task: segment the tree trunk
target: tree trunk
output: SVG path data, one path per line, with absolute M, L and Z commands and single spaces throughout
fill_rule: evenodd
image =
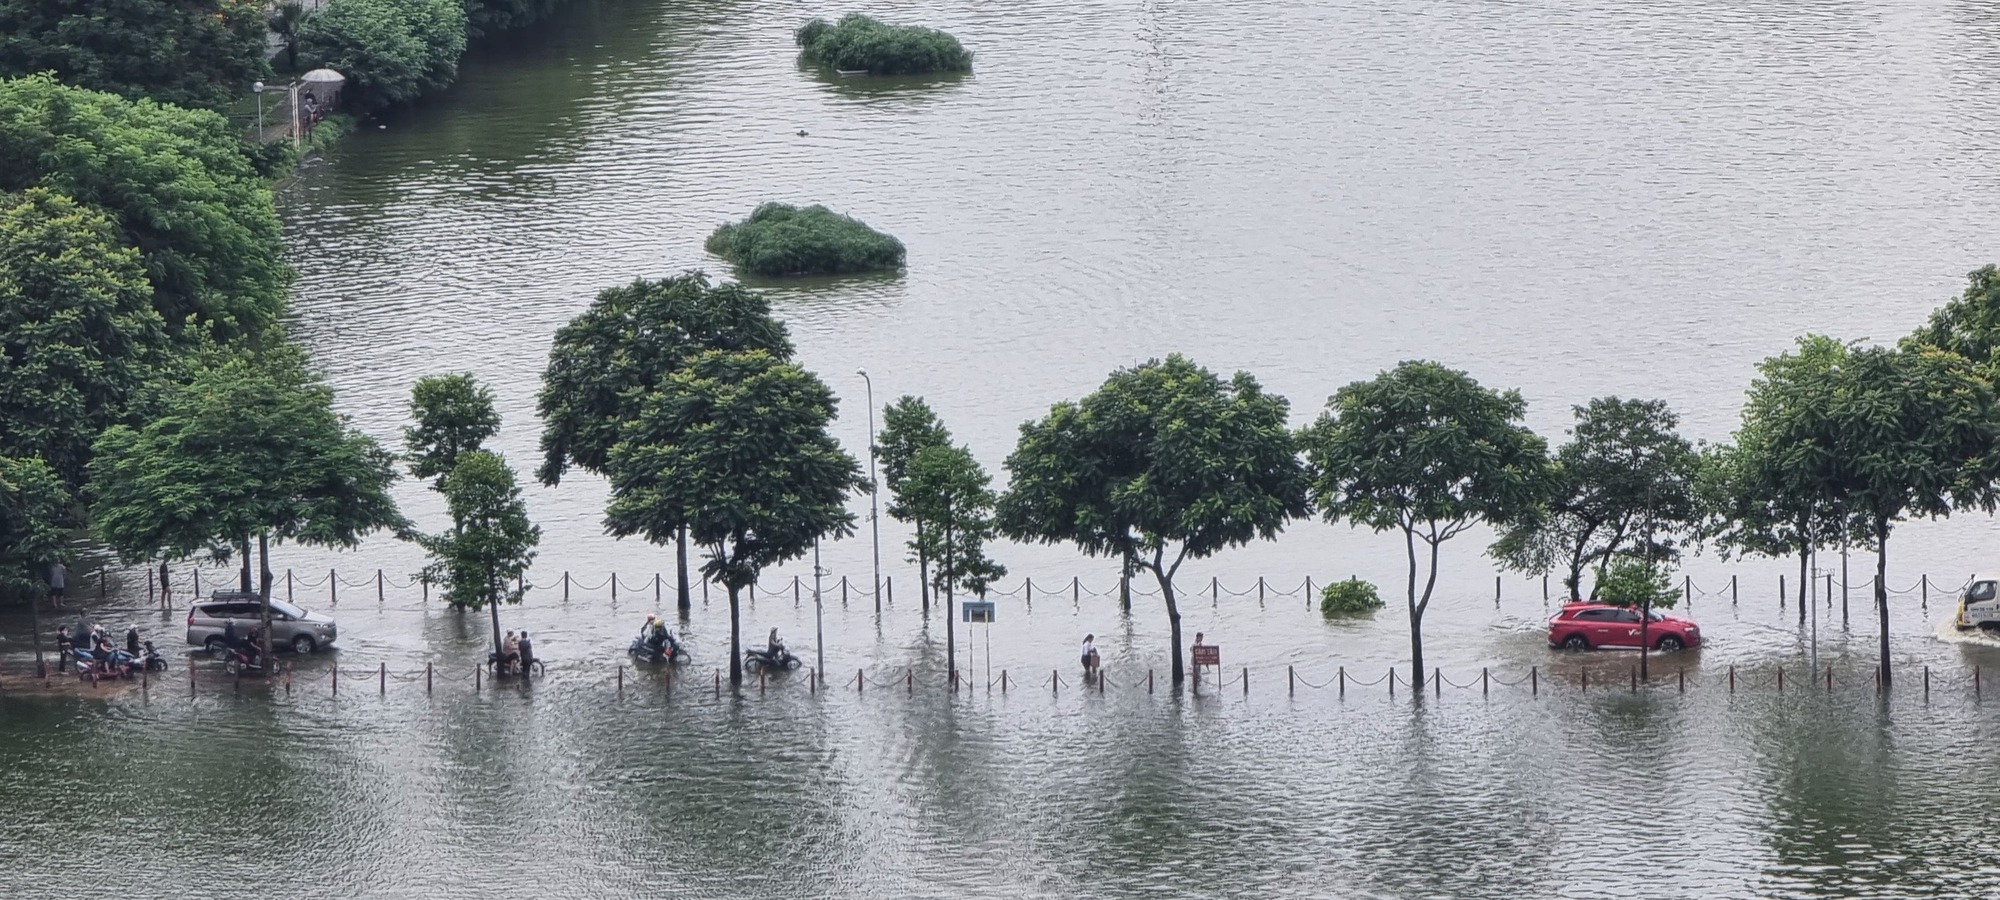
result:
M 684 614 L 691 612 L 691 598 L 688 559 L 687 528 L 683 526 L 677 530 L 676 539 L 677 573 L 677 608 Z
M 252 576 L 252 566 L 251 537 L 246 532 L 240 543 L 241 556 L 240 577 L 240 592 L 247 594 L 257 589 L 253 587 Z
M 486 601 L 489 609 L 493 636 L 494 652 L 497 657 L 505 651 L 502 639 L 498 614 L 498 591 L 494 585 L 490 574 L 486 592 Z
M 926 619 L 930 613 L 930 582 L 924 522 L 920 519 L 916 523 L 916 527 L 920 575 L 920 597 L 922 613 Z
M 728 585 L 730 609 L 730 659 L 729 666 L 731 686 L 740 686 L 742 682 L 742 656 L 740 634 L 740 609 L 739 598 L 741 587 L 733 582 Z
M 1128 560 L 1123 563 L 1119 587 L 1121 611 L 1129 616 L 1132 607 L 1130 584 L 1131 564 Z
M 955 688 L 957 671 L 955 659 L 956 647 L 953 602 L 954 549 L 953 544 L 954 538 L 950 508 L 947 502 L 945 530 L 945 553 L 944 566 L 941 576 L 944 586 L 943 612 L 947 627 L 947 645 L 948 680 Z
M 1582 598 L 1581 591 L 1581 576 L 1587 563 L 1580 549 L 1572 551 L 1568 569 L 1568 574 L 1564 583 L 1569 593 L 1569 601 L 1574 602 L 1580 602 Z
M 36 664 L 36 671 L 37 677 L 47 678 L 47 672 L 40 641 L 40 606 L 43 599 L 30 595 L 33 642 Z
M 1641 606 L 1640 647 L 1640 657 L 1639 676 L 1641 681 L 1649 681 L 1649 658 L 1650 654 L 1649 631 L 1650 610 L 1652 605 L 1650 597 L 1651 584 L 1648 585 L 1648 596 L 1642 598 Z M 1649 571 L 1649 581 L 1652 576 Z
M 1887 518 L 1879 515 L 1876 517 L 1877 555 L 1877 568 L 1875 590 L 1875 597 L 1878 615 L 1880 658 L 1880 675 L 1882 687 L 1885 693 L 1891 685 L 1891 668 L 1889 634 L 1889 616 L 1886 586 L 1886 545 L 1889 535 L 1889 524 Z
M 1421 686 L 1424 667 L 1421 632 L 1421 611 L 1418 604 L 1416 583 L 1418 567 L 1414 544 L 1415 536 L 1413 528 L 1405 527 L 1407 567 L 1407 599 L 1412 645 L 1412 670 L 1414 674 L 1412 685 Z M 1421 689 L 1415 692 L 1421 697 Z
M 1183 664 L 1182 622 L 1172 581 L 1165 573 L 1155 567 L 1154 573 L 1161 588 L 1169 620 L 1171 655 L 1171 683 L 1177 687 L 1182 684 L 1185 676 Z
M 266 672 L 274 671 L 274 660 L 272 655 L 271 632 L 272 619 L 271 600 L 272 573 L 270 569 L 268 558 L 269 541 L 267 532 L 261 530 L 258 535 L 258 547 L 260 578 L 259 592 L 262 608 L 261 657 L 260 661 Z
M 1801 628 L 1805 628 L 1807 617 L 1807 607 L 1809 591 L 1809 564 L 1811 556 L 1811 547 L 1808 541 L 1802 540 L 1799 561 L 1799 573 L 1797 593 L 1798 603 L 1798 623 Z

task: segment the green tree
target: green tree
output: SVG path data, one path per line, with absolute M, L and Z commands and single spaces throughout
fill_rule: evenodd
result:
M 1932 313 L 1925 325 L 1904 341 L 1904 347 L 1928 346 L 1958 354 L 1977 364 L 1992 365 L 1994 349 L 2000 348 L 2000 272 L 1992 264 L 1967 274 L 1967 286 L 1960 296 L 1946 303 Z
M 1799 339 L 1797 352 L 1764 359 L 1745 399 L 1741 425 L 1730 443 L 1706 454 L 1698 472 L 1696 495 L 1702 514 L 1698 533 L 1723 555 L 1798 556 L 1797 613 L 1800 625 L 1806 623 L 1810 561 L 1815 552 L 1833 544 L 1850 529 L 1839 503 L 1823 490 L 1816 473 L 1800 465 L 1798 449 L 1780 435 L 1810 428 L 1802 423 L 1818 417 L 1817 396 L 1847 358 L 1849 348 L 1837 339 L 1810 334 Z
M 0 192 L 42 187 L 104 209 L 119 225 L 125 242 L 138 248 L 152 287 L 154 305 L 172 332 L 205 331 L 221 339 L 258 334 L 275 325 L 284 309 L 292 273 L 282 260 L 283 240 L 270 191 L 245 154 L 243 144 L 221 115 L 138 101 L 62 85 L 44 75 L 0 81 Z
M 1504 526 L 1491 553 L 1508 567 L 1539 575 L 1559 565 L 1566 571 L 1563 583 L 1571 599 L 1581 599 L 1581 578 L 1586 568 L 1604 569 L 1615 554 L 1628 550 L 1661 562 L 1677 559 L 1681 549 L 1674 538 L 1692 528 L 1698 517 L 1693 491 L 1700 458 L 1691 443 L 1677 433 L 1678 417 L 1663 401 L 1603 397 L 1572 409 L 1576 418 L 1571 440 L 1556 452 L 1550 474 L 1550 488 L 1545 513 Z
M 45 189 L 34 188 L 17 195 L 0 196 L 0 456 L 39 457 L 48 462 L 73 492 L 83 487 L 91 443 L 104 428 L 125 415 L 128 398 L 163 356 L 167 339 L 135 250 L 121 244 L 115 227 L 105 215 Z
M 405 428 L 404 435 L 411 474 L 416 478 L 433 480 L 433 489 L 443 492 L 446 477 L 455 470 L 458 460 L 465 454 L 482 450 L 484 442 L 499 432 L 500 419 L 494 409 L 492 392 L 470 374 L 424 376 L 413 385 L 410 412 L 415 424 Z
M 167 389 L 144 425 L 107 428 L 94 447 L 90 471 L 93 527 L 98 539 L 132 563 L 156 557 L 185 558 L 256 534 L 268 654 L 271 539 L 317 546 L 354 547 L 365 534 L 381 529 L 408 529 L 388 492 L 396 476 L 393 456 L 364 434 L 347 426 L 332 408 L 332 393 L 295 348 L 283 346 L 263 353 L 231 356 L 197 373 L 190 382 Z
M 291 70 L 298 70 L 299 34 L 306 21 L 313 15 L 299 2 L 280 2 L 271 7 L 268 16 L 268 26 L 270 33 L 278 37 L 283 44 L 287 59 L 286 67 Z
M 827 429 L 837 410 L 832 392 L 813 374 L 766 351 L 704 351 L 641 399 L 639 414 L 623 426 L 621 440 L 612 447 L 607 468 L 612 493 L 606 520 L 607 531 L 619 537 L 637 534 L 656 544 L 676 539 L 684 526 L 707 553 L 702 576 L 727 588 L 731 620 L 731 684 L 741 684 L 740 593 L 766 568 L 804 555 L 819 538 L 851 535 L 855 518 L 844 506 L 850 494 L 866 487 L 858 463 L 840 448 Z
M 469 36 L 476 38 L 494 32 L 525 27 L 547 18 L 557 5 L 557 0 L 466 0 Z
M 1548 466 L 1545 441 L 1519 423 L 1527 406 L 1518 391 L 1487 390 L 1464 372 L 1426 361 L 1406 361 L 1374 378 L 1343 386 L 1328 402 L 1327 411 L 1302 434 L 1315 503 L 1329 522 L 1346 521 L 1378 531 L 1400 530 L 1406 542 L 1407 598 L 1412 640 L 1412 683 L 1423 683 L 1422 620 L 1436 586 L 1440 545 L 1482 521 L 1504 527 L 1535 515 L 1545 498 Z M 1420 591 L 1418 542 L 1427 550 L 1428 572 Z
M 644 399 L 702 352 L 762 350 L 783 362 L 794 352 L 786 328 L 772 316 L 765 297 L 734 284 L 712 286 L 704 274 L 692 272 L 660 280 L 642 280 L 600 292 L 593 304 L 556 332 L 538 401 L 538 411 L 545 424 L 540 443 L 544 456 L 537 478 L 554 487 L 570 466 L 603 475 L 623 425 L 638 417 Z M 685 611 L 691 608 L 685 523 L 691 512 L 683 514 L 683 528 L 676 538 L 678 608 Z
M 1012 480 L 996 511 L 1000 531 L 1016 540 L 1075 544 L 1087 555 L 1116 557 L 1127 570 L 1149 570 L 1160 585 L 1170 624 L 1173 684 L 1184 681 L 1180 617 L 1173 578 L 1185 560 L 1207 558 L 1224 549 L 1276 536 L 1290 519 L 1307 514 L 1306 480 L 1286 418 L 1290 406 L 1284 398 L 1266 393 L 1250 374 L 1238 371 L 1228 382 L 1178 354 L 1114 372 L 1098 390 L 1080 402 L 1057 403 L 1044 419 L 1023 424 L 1018 445 L 1005 464 Z
M 1006 568 L 992 561 L 985 553 L 985 543 L 995 535 L 993 512 L 996 501 L 990 477 L 967 448 L 933 444 L 917 452 L 906 468 L 898 501 L 924 530 L 927 540 L 912 541 L 916 555 L 939 560 L 941 564 L 931 572 L 929 587 L 944 596 L 949 668 L 956 672 L 955 617 L 950 604 L 957 588 L 963 585 L 982 597 L 992 582 L 1006 575 Z
M 453 81 L 467 42 L 466 8 L 457 0 L 342 0 L 310 18 L 298 28 L 297 49 L 309 66 L 331 68 L 351 78 L 353 94 L 347 102 L 366 110 L 409 103 L 428 92 L 444 88 Z
M 513 472 L 500 456 L 479 449 L 462 453 L 440 485 L 454 525 L 451 531 L 436 535 L 418 535 L 415 540 L 433 557 L 420 576 L 427 582 L 443 586 L 445 601 L 457 609 L 490 610 L 495 654 L 503 652 L 498 605 L 522 603 L 526 592 L 524 576 L 534 558 L 541 531 L 530 520 Z
M 43 576 L 54 563 L 68 560 L 63 523 L 67 517 L 72 497 L 54 470 L 38 458 L 13 458 L 0 456 L 0 598 L 24 597 L 30 608 L 37 670 L 45 672 L 40 641 L 40 596 L 48 588 Z
M 254 82 L 270 72 L 265 57 L 265 19 L 262 4 L 248 0 L 127 0 L 82 3 L 75 0 L 0 0 L 0 78 L 51 72 L 66 83 L 135 100 L 148 99 L 177 106 L 225 110 Z
M 905 499 L 907 475 L 911 464 L 919 452 L 929 448 L 950 446 L 952 436 L 923 398 L 906 395 L 884 407 L 883 426 L 876 438 L 875 449 L 884 484 L 890 493 L 889 513 L 893 518 L 914 525 L 915 535 L 910 546 L 920 569 L 920 596 L 924 613 L 928 614 L 930 607 L 930 553 L 933 542 L 926 533 L 926 520 L 916 514 L 910 502 Z
M 1885 687 L 1892 682 L 1886 572 L 1892 526 L 1908 518 L 1948 517 L 1955 509 L 1993 509 L 2000 498 L 2000 424 L 1992 385 L 1972 362 L 1958 354 L 1920 345 L 1911 349 L 1857 348 L 1819 377 L 1798 385 L 1798 394 L 1785 400 L 1790 415 L 1770 421 L 1770 439 L 1792 484 L 1816 485 L 1824 497 L 1865 522 L 1878 557 L 1874 591 L 1878 615 L 1881 678 Z

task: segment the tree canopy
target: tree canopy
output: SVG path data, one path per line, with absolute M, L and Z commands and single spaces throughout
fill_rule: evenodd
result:
M 308 19 L 297 31 L 298 54 L 310 66 L 331 68 L 351 78 L 353 94 L 350 102 L 364 110 L 408 103 L 428 92 L 448 86 L 456 76 L 458 63 L 466 48 L 468 29 L 467 7 L 457 0 L 340 0 Z
M 1505 526 L 1538 515 L 1548 484 L 1546 442 L 1519 423 L 1527 407 L 1518 391 L 1486 389 L 1464 372 L 1426 361 L 1406 361 L 1374 378 L 1343 386 L 1328 402 L 1326 411 L 1302 435 L 1316 505 L 1328 522 L 1346 521 L 1378 531 L 1400 530 L 1405 538 L 1408 569 L 1407 600 L 1411 623 L 1413 684 L 1424 679 L 1421 622 L 1435 589 L 1440 545 L 1481 521 Z M 1428 550 L 1428 575 L 1419 591 L 1418 541 Z
M 1557 451 L 1550 473 L 1550 487 L 1543 515 L 1526 517 L 1502 528 L 1492 554 L 1510 567 L 1538 574 L 1559 566 L 1566 570 L 1563 583 L 1571 598 L 1581 598 L 1581 576 L 1587 567 L 1605 568 L 1614 555 L 1629 548 L 1650 559 L 1669 562 L 1679 556 L 1677 536 L 1691 529 L 1698 517 L 1693 488 L 1700 460 L 1692 444 L 1677 433 L 1678 418 L 1664 401 L 1602 397 L 1572 409 L 1576 418 L 1571 440 Z
M 2000 348 L 2000 272 L 1992 264 L 1967 274 L 1968 284 L 1960 296 L 1949 301 L 1933 312 L 1926 324 L 1904 341 L 1905 347 L 1928 346 L 1957 354 L 1979 365 L 1992 365 L 1994 349 Z
M 188 383 L 166 389 L 156 414 L 141 426 L 114 425 L 99 438 L 91 466 L 94 529 L 101 540 L 131 563 L 154 557 L 184 558 L 253 533 L 320 546 L 352 547 L 369 531 L 407 526 L 387 491 L 396 477 L 393 457 L 371 438 L 347 426 L 331 407 L 332 393 L 294 349 L 277 349 L 260 354 L 227 358 L 199 371 Z
M 837 410 L 832 392 L 813 374 L 768 352 L 711 350 L 700 354 L 641 399 L 639 414 L 622 427 L 620 441 L 611 448 L 607 469 L 612 491 L 606 519 L 607 531 L 620 537 L 638 535 L 656 544 L 674 540 L 683 526 L 707 555 L 701 574 L 728 589 L 731 608 L 731 681 L 741 682 L 740 594 L 766 568 L 802 556 L 820 538 L 851 535 L 855 516 L 845 508 L 849 495 L 866 486 L 858 463 L 840 448 L 827 429 Z
M 124 416 L 128 399 L 165 355 L 166 335 L 135 250 L 121 244 L 115 226 L 104 214 L 40 187 L 0 198 L 0 456 L 43 458 L 74 492 L 83 486 L 92 443 L 103 429 Z
M 72 0 L 0 0 L 0 78 L 51 72 L 66 83 L 135 100 L 148 99 L 178 106 L 225 110 L 257 80 L 267 76 L 264 4 L 250 0 L 113 0 L 83 3 Z
M 0 191 L 14 192 L 40 187 L 106 211 L 120 227 L 123 240 L 139 250 L 157 309 L 170 331 L 197 330 L 222 338 L 259 334 L 274 325 L 283 311 L 292 273 L 282 260 L 282 233 L 268 188 L 222 116 L 66 86 L 41 75 L 0 81 Z
M 915 554 L 937 563 L 930 573 L 930 587 L 950 595 L 963 586 L 982 596 L 993 582 L 1006 575 L 1006 568 L 987 557 L 984 545 L 997 534 L 992 512 L 997 499 L 990 486 L 991 477 L 966 447 L 938 444 L 921 450 L 909 463 L 900 500 L 913 519 L 924 524 L 922 539 L 912 542 Z
M 884 407 L 883 424 L 874 445 L 884 484 L 890 494 L 888 511 L 891 516 L 914 526 L 915 534 L 909 545 L 920 568 L 920 588 L 924 609 L 928 612 L 931 586 L 930 566 L 932 543 L 925 531 L 929 520 L 915 513 L 915 507 L 906 499 L 908 475 L 912 462 L 920 452 L 930 448 L 951 446 L 951 435 L 923 398 L 906 395 Z
M 524 576 L 533 561 L 541 530 L 531 522 L 513 472 L 499 455 L 474 449 L 461 455 L 440 485 L 454 526 L 449 532 L 417 536 L 416 541 L 431 554 L 432 561 L 421 573 L 426 582 L 442 586 L 445 601 L 455 608 L 475 610 L 492 607 L 495 653 L 501 650 L 497 605 L 522 603 L 527 589 Z
M 39 459 L 0 456 L 0 597 L 24 597 L 32 600 L 47 588 L 41 578 L 46 566 L 66 558 L 64 521 L 72 498 L 55 471 Z
M 1087 555 L 1116 557 L 1127 567 L 1150 570 L 1160 585 L 1169 617 L 1173 683 L 1184 680 L 1180 620 L 1172 579 L 1182 563 L 1256 540 L 1274 538 L 1289 520 L 1307 514 L 1306 481 L 1286 419 L 1290 407 L 1284 398 L 1266 393 L 1250 374 L 1238 371 L 1228 382 L 1178 354 L 1114 372 L 1099 389 L 1079 402 L 1057 403 L 1043 419 L 1023 424 L 1018 445 L 1005 462 L 1012 483 L 999 502 L 997 518 L 1001 532 L 1022 541 L 1074 544 Z
M 540 445 L 545 456 L 537 475 L 544 484 L 555 485 L 571 465 L 603 475 L 611 447 L 621 439 L 620 428 L 638 415 L 644 397 L 706 350 L 762 350 L 780 362 L 791 358 L 793 348 L 785 327 L 773 317 L 765 297 L 735 284 L 712 285 L 704 274 L 692 272 L 660 280 L 642 280 L 602 291 L 591 305 L 556 332 L 538 401 L 538 412 L 545 424 Z
M 485 441 L 499 432 L 500 418 L 494 409 L 492 392 L 470 374 L 424 376 L 413 385 L 410 411 L 414 424 L 406 427 L 404 433 L 411 474 L 416 478 L 433 480 L 434 489 L 443 491 L 445 478 L 453 472 L 461 455 L 481 450 Z

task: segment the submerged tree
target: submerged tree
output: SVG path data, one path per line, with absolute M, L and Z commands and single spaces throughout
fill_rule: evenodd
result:
M 766 568 L 804 555 L 820 538 L 851 535 L 855 516 L 845 508 L 848 496 L 866 485 L 857 462 L 840 448 L 827 429 L 837 409 L 832 392 L 814 375 L 765 351 L 705 351 L 639 400 L 639 414 L 624 425 L 620 441 L 612 447 L 606 469 L 613 492 L 606 516 L 606 529 L 616 536 L 639 535 L 658 545 L 676 539 L 683 527 L 706 552 L 702 576 L 727 588 L 731 621 L 730 676 L 732 684 L 742 683 L 740 596 Z
M 484 442 L 499 432 L 500 419 L 494 409 L 492 392 L 470 374 L 424 376 L 413 385 L 410 412 L 415 424 L 405 428 L 404 434 L 411 473 L 415 478 L 432 480 L 434 490 L 443 491 L 445 478 L 453 471 L 462 455 L 482 450 Z
M 955 619 L 950 603 L 960 585 L 983 597 L 992 582 L 1006 575 L 1006 568 L 994 562 L 985 554 L 985 543 L 995 535 L 993 514 L 996 498 L 990 487 L 990 477 L 967 448 L 938 444 L 921 449 L 909 463 L 898 502 L 927 530 L 917 543 L 920 553 L 938 561 L 929 586 L 944 597 L 949 669 L 956 673 Z
M 394 458 L 370 437 L 348 426 L 332 409 L 332 391 L 309 369 L 297 348 L 285 346 L 265 352 L 227 357 L 163 393 L 156 412 L 142 427 L 114 426 L 97 440 L 91 465 L 93 528 L 98 538 L 130 563 L 156 557 L 185 558 L 255 533 L 260 561 L 265 651 L 269 651 L 271 578 L 269 543 L 273 539 L 317 546 L 354 547 L 365 534 L 382 529 L 408 529 L 388 492 L 396 476 Z
M 1045 418 L 1022 425 L 1020 442 L 1005 464 L 1013 480 L 998 506 L 999 530 L 1016 540 L 1074 544 L 1087 555 L 1119 558 L 1124 566 L 1151 571 L 1161 588 L 1170 626 L 1173 684 L 1184 681 L 1180 615 L 1173 579 L 1182 563 L 1256 540 L 1274 538 L 1289 520 L 1307 514 L 1306 476 L 1297 458 L 1294 436 L 1287 428 L 1288 401 L 1265 392 L 1249 373 L 1238 372 L 1227 382 L 1178 354 L 1114 372 L 1098 390 L 1081 401 L 1056 404 Z
M 54 470 L 38 458 L 15 458 L 0 456 L 0 598 L 25 597 L 30 606 L 37 670 L 45 674 L 40 641 L 40 595 L 46 586 L 39 577 L 55 563 L 67 561 L 63 522 L 67 518 L 71 496 Z
M 571 465 L 603 476 L 622 428 L 640 415 L 644 401 L 705 351 L 763 351 L 781 363 L 794 353 L 785 326 L 772 317 L 767 299 L 736 284 L 713 285 L 699 272 L 603 290 L 589 307 L 556 332 L 538 401 L 538 411 L 545 423 L 540 445 L 545 457 L 537 475 L 544 484 L 555 486 Z M 682 510 L 676 532 L 677 604 L 682 611 L 690 609 L 686 524 L 694 510 Z
M 1693 488 L 1699 459 L 1691 443 L 1676 432 L 1678 418 L 1664 401 L 1603 397 L 1574 408 L 1576 420 L 1571 440 L 1556 452 L 1550 475 L 1550 489 L 1544 514 L 1504 525 L 1491 553 L 1508 567 L 1539 575 L 1559 566 L 1566 572 L 1562 581 L 1571 599 L 1581 599 L 1581 577 L 1587 568 L 1605 569 L 1617 553 L 1628 551 L 1665 563 L 1678 558 L 1680 548 L 1674 538 L 1692 527 L 1697 517 Z
M 923 611 L 928 614 L 930 606 L 930 568 L 932 542 L 926 532 L 927 522 L 906 498 L 908 473 L 912 462 L 920 452 L 929 448 L 950 446 L 951 434 L 922 398 L 907 395 L 884 407 L 883 426 L 874 443 L 884 483 L 890 493 L 889 514 L 896 519 L 913 525 L 916 534 L 909 545 L 920 570 L 920 595 Z
M 433 556 L 421 575 L 427 582 L 442 585 L 446 602 L 457 609 L 490 610 L 495 655 L 502 652 L 498 605 L 522 603 L 526 592 L 524 576 L 533 561 L 541 530 L 530 521 L 513 472 L 500 456 L 480 449 L 461 454 L 441 485 L 453 523 L 452 531 L 436 535 L 418 535 L 416 541 Z
M 1423 683 L 1422 620 L 1436 586 L 1440 545 L 1481 521 L 1507 527 L 1535 515 L 1544 500 L 1548 477 L 1545 441 L 1519 423 L 1527 407 L 1519 392 L 1485 389 L 1464 372 L 1426 361 L 1406 361 L 1370 380 L 1347 384 L 1329 400 L 1326 412 L 1302 434 L 1315 503 L 1329 522 L 1346 521 L 1378 531 L 1400 530 L 1405 540 L 1408 569 L 1407 598 L 1412 640 L 1412 683 Z M 1419 590 L 1419 542 L 1427 550 L 1428 574 Z

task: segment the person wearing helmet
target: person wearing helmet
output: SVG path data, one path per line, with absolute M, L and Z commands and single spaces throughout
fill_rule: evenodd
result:
M 129 625 L 125 636 L 126 652 L 135 657 L 139 656 L 141 644 L 141 637 L 138 627 L 136 623 Z
M 654 654 L 664 654 L 669 638 L 665 623 L 652 614 L 648 614 L 646 624 L 642 630 L 648 647 Z

